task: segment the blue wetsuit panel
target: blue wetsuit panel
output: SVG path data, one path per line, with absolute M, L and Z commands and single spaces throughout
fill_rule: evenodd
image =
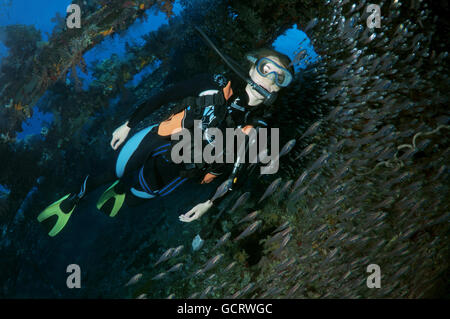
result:
M 129 139 L 122 148 L 117 159 L 116 166 L 116 175 L 119 179 L 123 176 L 126 167 L 131 157 L 136 150 L 139 146 L 144 138 L 154 127 L 159 124 L 155 124 L 144 129 L 138 132 Z

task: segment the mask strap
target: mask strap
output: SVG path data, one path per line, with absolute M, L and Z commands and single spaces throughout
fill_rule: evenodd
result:
M 253 63 L 253 64 L 257 64 L 255 63 L 259 60 L 255 57 L 250 55 L 247 55 L 247 60 Z

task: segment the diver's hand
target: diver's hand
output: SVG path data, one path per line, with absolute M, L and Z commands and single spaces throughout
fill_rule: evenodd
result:
M 127 137 L 129 132 L 132 129 L 127 126 L 128 122 L 128 121 L 116 129 L 112 134 L 113 136 L 110 144 L 113 149 L 115 150 L 124 142 Z
M 190 222 L 195 220 L 201 217 L 205 212 L 211 208 L 213 204 L 211 200 L 206 201 L 206 202 L 198 204 L 185 214 L 179 216 L 179 220 L 183 222 Z

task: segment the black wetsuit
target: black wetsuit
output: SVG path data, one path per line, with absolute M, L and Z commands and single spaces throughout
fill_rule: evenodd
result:
M 233 168 L 232 164 L 221 164 L 189 165 L 173 163 L 170 156 L 170 151 L 174 143 L 169 137 L 163 137 L 157 134 L 158 125 L 144 129 L 127 139 L 121 146 L 117 153 L 114 167 L 101 174 L 91 174 L 85 178 L 80 191 L 74 190 L 71 194 L 80 194 L 80 199 L 89 192 L 104 184 L 120 179 L 119 183 L 114 188 L 116 192 L 121 193 L 129 192 L 131 196 L 126 197 L 127 204 L 135 205 L 140 203 L 144 199 L 156 196 L 165 196 L 184 183 L 189 177 L 201 182 L 203 176 L 208 173 L 218 176 L 225 173 Z M 178 102 L 182 99 L 178 108 L 186 110 L 183 122 L 185 128 L 192 129 L 194 120 L 201 120 L 203 129 L 208 127 L 229 128 L 243 127 L 248 124 L 254 126 L 266 126 L 264 114 L 260 108 L 253 108 L 248 106 L 248 97 L 244 89 L 246 84 L 242 80 L 221 74 L 201 74 L 166 89 L 148 100 L 137 108 L 129 119 L 128 126 L 133 128 L 146 117 L 161 106 L 170 102 Z M 193 105 L 181 105 L 187 103 L 185 97 L 198 97 L 200 92 L 209 95 L 213 92 L 204 92 L 208 90 L 216 90 L 221 93 L 225 87 L 231 87 L 232 95 L 221 105 L 204 105 L 199 108 Z

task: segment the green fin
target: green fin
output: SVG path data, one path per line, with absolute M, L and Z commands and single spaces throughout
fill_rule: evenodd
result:
M 45 220 L 53 216 L 58 216 L 55 224 L 52 228 L 48 234 L 49 236 L 54 237 L 64 228 L 68 221 L 76 206 L 73 207 L 69 213 L 65 213 L 61 210 L 60 206 L 61 202 L 68 198 L 71 194 L 68 194 L 63 197 L 50 205 L 43 211 L 38 215 L 37 219 L 41 224 Z
M 112 217 L 116 216 L 116 215 L 121 208 L 124 202 L 125 197 L 125 193 L 123 194 L 117 194 L 114 190 L 114 186 L 120 181 L 118 180 L 112 184 L 100 197 L 97 203 L 97 209 L 104 211 L 106 210 L 102 210 L 103 206 L 112 198 L 114 199 L 114 203 L 113 203 L 111 211 L 109 212 L 109 216 Z

